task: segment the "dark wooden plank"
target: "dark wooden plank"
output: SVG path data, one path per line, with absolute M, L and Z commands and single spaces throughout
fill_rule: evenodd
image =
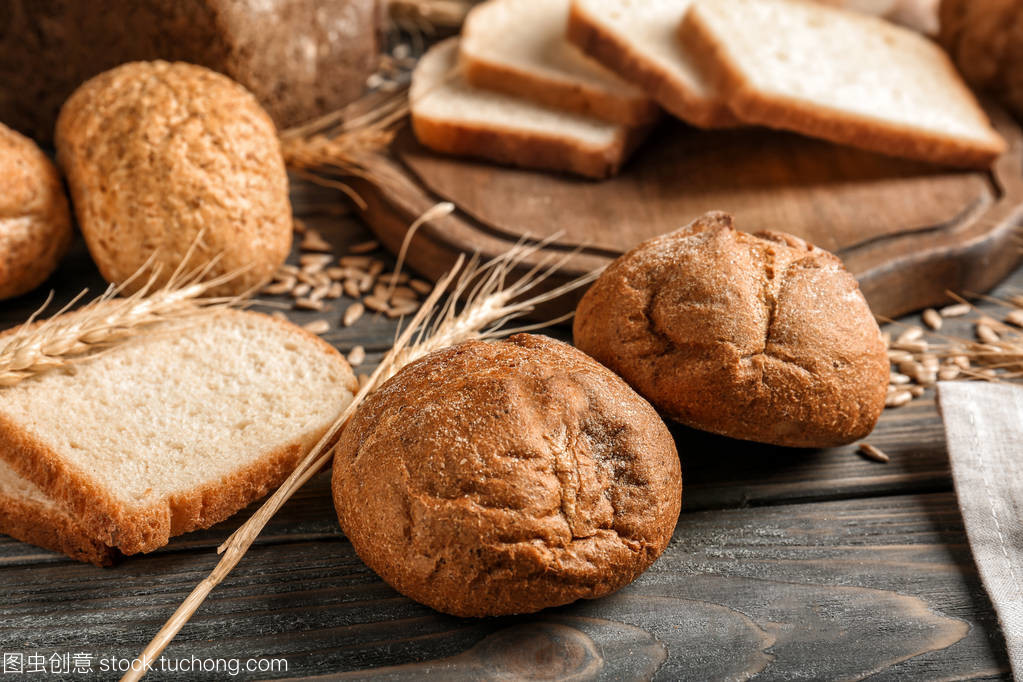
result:
M 1005 676 L 1007 663 L 1002 640 L 974 568 L 953 495 L 944 493 L 683 514 L 667 553 L 634 584 L 605 599 L 557 608 L 535 616 L 473 620 L 443 616 L 397 595 L 364 566 L 341 535 L 258 545 L 201 609 L 165 653 L 170 658 L 284 657 L 290 676 L 327 675 L 353 670 L 368 678 L 375 668 L 384 679 L 417 679 L 423 676 L 473 678 L 487 671 L 583 670 L 585 679 L 640 679 L 655 667 L 657 679 L 735 679 L 759 672 L 759 679 L 853 679 L 873 674 L 885 679 L 955 679 Z M 132 657 L 215 561 L 213 551 L 176 551 L 172 548 L 107 569 L 63 562 L 0 567 L 0 649 L 27 652 L 88 651 L 100 656 Z M 329 506 L 320 502 L 320 529 L 333 525 Z

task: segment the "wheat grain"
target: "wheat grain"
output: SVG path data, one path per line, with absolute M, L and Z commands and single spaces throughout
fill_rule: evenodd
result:
M 858 451 L 861 455 L 868 459 L 879 462 L 884 463 L 890 462 L 890 457 L 880 449 L 868 443 L 861 443 L 859 446 Z

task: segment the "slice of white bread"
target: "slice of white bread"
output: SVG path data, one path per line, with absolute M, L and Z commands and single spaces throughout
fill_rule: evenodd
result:
M 221 521 L 278 486 L 351 400 L 358 384 L 342 355 L 321 339 L 289 323 L 254 312 L 220 311 L 193 319 L 158 327 L 73 366 L 72 371 L 51 371 L 0 390 L 0 457 L 31 489 L 8 477 L 5 496 L 38 508 L 45 497 L 69 518 L 61 519 L 48 507 L 29 541 L 39 541 L 45 532 L 61 537 L 62 547 L 78 541 L 77 530 L 68 530 L 70 519 L 87 538 L 129 554 L 153 550 L 177 535 Z M 11 523 L 0 530 L 25 538 L 23 511 L 3 516 Z M 77 552 L 79 558 L 92 559 L 92 547 Z
M 677 41 L 677 30 L 692 0 L 572 0 L 566 30 L 567 39 L 587 54 L 626 80 L 642 88 L 668 112 L 693 125 L 704 128 L 730 127 L 739 124 L 712 82 L 704 77 L 693 59 Z
M 564 38 L 570 0 L 488 0 L 470 11 L 463 26 L 460 47 L 460 60 L 464 75 L 471 85 L 519 96 L 548 106 L 627 125 L 640 125 L 657 121 L 661 108 L 639 88 L 626 82 L 588 57 Z
M 942 49 L 920 34 L 871 16 L 800 0 L 695 0 L 679 29 L 679 38 L 724 95 L 733 111 L 745 122 L 788 130 L 891 155 L 961 166 L 988 166 L 1006 146 Z
M 66 554 L 73 559 L 101 566 L 111 565 L 118 553 L 112 548 L 90 537 L 74 519 L 41 491 L 35 484 L 20 476 L 4 460 L 0 459 L 0 532 L 27 543 Z
M 410 97 L 412 127 L 420 144 L 440 152 L 482 158 L 518 166 L 570 172 L 594 178 L 608 177 L 618 171 L 630 152 L 642 138 L 648 127 L 635 128 L 607 122 L 595 118 L 557 110 L 517 97 L 469 86 L 457 66 L 458 40 L 453 38 L 434 45 L 420 60 L 413 73 Z

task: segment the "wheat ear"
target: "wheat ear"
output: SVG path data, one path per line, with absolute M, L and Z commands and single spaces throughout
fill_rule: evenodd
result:
M 19 328 L 0 340 L 0 387 L 11 386 L 27 378 L 55 369 L 66 368 L 143 332 L 156 324 L 183 320 L 239 303 L 246 296 L 230 297 L 206 297 L 208 291 L 237 277 L 242 270 L 205 280 L 218 258 L 186 273 L 180 265 L 163 287 L 156 288 L 155 284 L 160 274 L 160 266 L 152 267 L 152 257 L 131 277 L 119 286 L 111 286 L 100 296 L 76 310 L 69 312 L 89 291 L 83 290 L 49 319 L 35 323 L 52 301 L 52 292 L 41 307 Z M 144 275 L 146 271 L 151 271 L 146 284 L 130 296 L 119 299 L 126 286 Z
M 549 243 L 545 241 L 532 244 L 520 243 L 504 254 L 483 265 L 474 257 L 461 274 L 464 258 L 460 256 L 455 266 L 437 285 L 352 401 L 274 494 L 217 549 L 223 556 L 210 574 L 197 585 L 136 660 L 151 661 L 160 655 L 217 584 L 221 582 L 239 562 L 260 532 L 286 501 L 311 478 L 331 461 L 334 440 L 367 396 L 403 367 L 435 350 L 473 339 L 491 339 L 514 330 L 502 332 L 501 328 L 507 321 L 528 313 L 538 305 L 591 282 L 600 272 L 594 272 L 527 299 L 522 298 L 565 264 L 571 254 L 543 259 L 516 282 L 506 286 L 506 280 L 524 261 L 537 253 Z M 125 682 L 141 679 L 146 667 L 138 663 L 121 679 Z M 450 296 L 435 317 L 432 324 L 427 323 L 445 292 Z

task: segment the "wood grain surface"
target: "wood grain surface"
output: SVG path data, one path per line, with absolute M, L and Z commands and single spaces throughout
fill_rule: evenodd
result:
M 617 178 L 598 182 L 435 154 L 418 144 L 408 128 L 400 132 L 392 146 L 392 157 L 372 160 L 375 177 L 354 183 L 368 204 L 363 216 L 382 241 L 397 250 L 412 220 L 437 201 L 450 200 L 460 208 L 457 213 L 424 226 L 415 235 L 409 262 L 436 279 L 460 253 L 478 251 L 488 257 L 502 252 L 524 237 L 553 239 L 548 251 L 569 255 L 564 274 L 573 277 L 603 265 L 645 239 L 677 229 L 707 210 L 724 210 L 735 215 L 737 228 L 749 231 L 772 229 L 789 232 L 839 254 L 856 277 L 876 314 L 893 317 L 947 300 L 946 289 L 987 291 L 1019 263 L 1019 252 L 1009 247 L 1023 215 L 1023 136 L 1017 123 L 999 109 L 991 108 L 992 118 L 1011 146 L 991 172 L 964 171 L 881 156 L 790 134 L 759 129 L 699 131 L 671 121 L 656 131 Z M 575 303 L 568 297 L 547 312 L 563 312 Z
M 1008 679 L 1009 668 L 1000 631 L 973 564 L 951 486 L 943 436 L 931 393 L 906 407 L 887 411 L 870 440 L 893 457 L 889 465 L 857 457 L 853 446 L 819 451 L 797 451 L 738 442 L 673 426 L 684 472 L 684 508 L 672 541 L 662 558 L 633 584 L 611 596 L 521 617 L 464 620 L 439 614 L 396 594 L 359 560 L 337 525 L 326 472 L 316 477 L 272 521 L 243 562 L 212 595 L 164 654 L 171 659 L 284 658 L 287 672 L 242 674 L 240 679 L 501 679 L 658 680 L 799 679 Z M 40 653 L 87 652 L 94 657 L 133 657 L 217 560 L 215 549 L 255 507 L 213 528 L 176 538 L 166 548 L 99 570 L 0 535 L 0 652 Z M 336 327 L 325 336 L 344 351 L 359 343 L 369 349 L 366 372 L 393 340 L 396 322 L 369 315 L 347 330 L 335 325 L 348 301 L 342 298 L 323 313 L 288 312 L 298 323 L 325 317 Z M 298 187 L 295 210 L 339 248 L 368 237 L 359 222 L 318 212 L 338 198 L 307 187 Z M 51 282 L 65 301 L 83 285 L 103 286 L 80 245 Z M 0 328 L 20 322 L 46 295 L 41 291 L 0 305 Z M 151 679 L 225 679 L 225 673 L 164 673 Z M 1023 269 L 1001 291 L 1023 288 Z M 544 331 L 566 340 L 565 327 Z

